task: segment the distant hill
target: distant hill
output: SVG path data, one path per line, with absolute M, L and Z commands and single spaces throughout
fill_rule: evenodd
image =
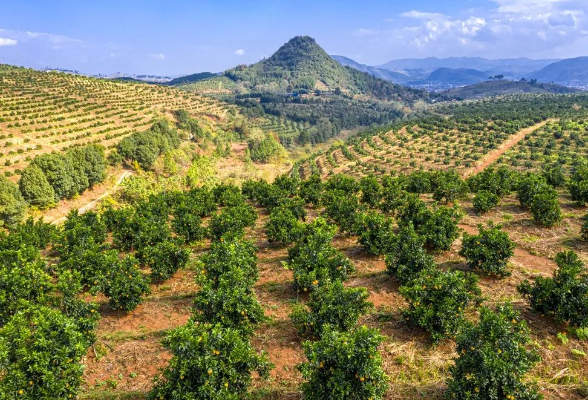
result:
M 588 57 L 577 57 L 579 58 L 568 59 L 553 63 L 530 75 L 529 78 L 536 79 L 541 82 L 553 82 L 561 85 L 583 87 L 588 87 Z
M 272 93 L 277 94 L 294 92 L 310 92 L 316 90 L 338 94 L 359 95 L 382 100 L 414 100 L 426 97 L 425 93 L 397 85 L 356 69 L 343 66 L 328 55 L 316 42 L 313 38 L 306 36 L 297 36 L 289 41 L 277 50 L 271 57 L 250 66 L 242 65 L 224 72 L 224 76 L 239 84 L 246 91 L 254 93 Z
M 203 72 L 201 73 L 197 73 L 172 79 L 172 80 L 166 83 L 169 85 L 175 85 L 189 83 L 196 82 L 209 78 L 216 76 L 216 74 L 208 72 Z
M 533 60 L 525 58 L 491 60 L 478 57 L 456 57 L 444 58 L 428 57 L 430 58 L 416 59 L 412 58 L 393 60 L 377 67 L 394 71 L 413 70 L 433 71 L 440 68 L 463 69 L 475 69 L 481 71 L 489 71 L 498 73 L 515 72 L 522 76 L 529 74 L 547 66 L 548 65 L 559 60 L 548 59 L 542 60 Z
M 519 81 L 500 80 L 496 81 L 488 81 L 476 84 L 448 90 L 437 94 L 438 98 L 442 100 L 459 100 L 478 99 L 503 95 L 526 93 L 551 93 L 562 94 L 579 92 L 579 90 L 555 84 L 538 83 L 534 83 L 526 81 Z
M 427 80 L 431 82 L 438 82 L 459 85 L 468 85 L 482 82 L 488 80 L 488 74 L 479 70 L 471 69 L 461 69 L 439 68 L 430 74 Z
M 331 55 L 332 58 L 342 65 L 356 69 L 360 71 L 368 73 L 378 78 L 384 79 L 396 83 L 404 83 L 414 79 L 410 74 L 392 71 L 376 67 L 365 65 L 357 62 L 349 58 L 343 56 L 335 55 Z

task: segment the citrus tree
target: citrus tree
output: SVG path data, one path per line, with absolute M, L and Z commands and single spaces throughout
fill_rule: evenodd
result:
M 466 258 L 468 266 L 475 270 L 480 270 L 490 274 L 503 277 L 509 274 L 507 270 L 508 261 L 514 253 L 515 244 L 510 239 L 507 233 L 501 230 L 501 226 L 491 223 L 485 228 L 481 225 L 478 226 L 479 235 L 471 235 L 464 232 L 462 247 L 459 254 Z

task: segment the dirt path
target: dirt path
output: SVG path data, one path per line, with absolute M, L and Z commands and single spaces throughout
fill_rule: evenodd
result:
M 98 202 L 115 192 L 119 186 L 120 186 L 124 179 L 133 174 L 133 172 L 127 170 L 122 172 L 118 179 L 113 187 L 102 194 L 98 197 L 82 205 L 77 207 L 80 214 L 82 214 L 90 210 L 96 206 Z M 49 222 L 54 224 L 58 224 L 66 220 L 65 216 Z
M 496 149 L 488 153 L 481 163 L 464 172 L 464 176 L 466 177 L 473 174 L 481 172 L 493 163 L 507 151 L 525 138 L 527 134 L 529 134 L 543 127 L 548 123 L 556 121 L 554 119 L 549 119 L 534 125 L 523 129 L 505 141 Z

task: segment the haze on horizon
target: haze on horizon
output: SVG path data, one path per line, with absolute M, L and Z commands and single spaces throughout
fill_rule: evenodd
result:
M 37 68 L 54 67 L 80 70 L 85 73 L 112 73 L 178 75 L 204 71 L 219 72 L 240 64 L 251 64 L 272 53 L 294 35 L 311 35 L 330 54 L 342 55 L 368 65 L 379 65 L 393 59 L 408 58 L 471 56 L 490 58 L 567 58 L 588 55 L 588 3 L 584 0 L 451 0 L 440 2 L 433 0 L 417 0 L 403 5 L 381 0 L 367 2 L 302 0 L 297 2 L 253 0 L 245 3 L 233 0 L 219 2 L 207 1 L 189 4 L 175 0 L 143 0 L 89 2 L 32 0 L 27 2 L 8 0 L 0 8 L 0 62 Z

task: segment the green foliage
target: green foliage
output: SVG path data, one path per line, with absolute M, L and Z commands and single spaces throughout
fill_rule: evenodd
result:
M 152 125 L 149 129 L 143 132 L 137 132 L 122 139 L 117 145 L 116 149 L 118 154 L 129 163 L 136 161 L 142 169 L 151 169 L 153 166 L 158 156 L 169 150 L 179 147 L 181 140 L 178 133 L 174 130 L 164 121 L 158 121 Z
M 244 199 L 241 193 L 240 188 L 234 185 L 230 184 L 220 184 L 215 186 L 212 192 L 214 197 L 215 202 L 220 206 L 227 206 L 231 207 L 240 205 L 244 203 Z
M 529 173 L 521 179 L 519 184 L 517 193 L 517 197 L 521 205 L 527 207 L 531 207 L 534 197 L 539 194 L 548 191 L 552 191 L 553 189 L 547 182 L 544 177 L 538 174 L 533 173 Z
M 406 190 L 410 193 L 418 194 L 431 193 L 432 189 L 431 179 L 432 177 L 430 173 L 423 171 L 416 171 L 406 176 Z
M 382 201 L 380 204 L 380 209 L 384 212 L 392 214 L 394 213 L 403 205 L 407 195 L 406 191 L 404 189 L 404 185 L 400 178 L 385 177 L 383 183 L 382 194 Z
M 371 207 L 377 207 L 380 202 L 382 198 L 383 187 L 378 181 L 376 177 L 372 175 L 368 175 L 360 178 L 359 184 L 361 191 L 361 202 Z
M 467 182 L 471 190 L 476 193 L 483 191 L 493 194 L 501 198 L 511 193 L 518 185 L 518 174 L 507 167 L 502 166 L 497 169 L 493 167 L 488 167 L 483 171 L 467 179 Z
M 350 332 L 339 332 L 328 328 L 323 334 L 321 340 L 314 342 L 307 341 L 303 345 L 307 361 L 298 367 L 305 381 L 302 385 L 302 390 L 305 399 L 313 400 L 332 399 L 364 400 L 373 399 L 382 399 L 388 387 L 388 378 L 385 374 L 382 365 L 382 358 L 376 349 L 384 338 L 375 330 L 363 326 Z
M 187 250 L 183 249 L 174 241 L 166 240 L 155 245 L 144 249 L 141 254 L 141 260 L 144 266 L 150 268 L 150 276 L 152 281 L 161 282 L 167 280 L 177 271 L 185 266 L 189 259 L 189 254 Z
M 328 224 L 324 219 L 319 217 L 309 224 L 305 225 L 302 234 L 293 247 L 289 249 L 288 254 L 289 261 L 287 266 L 294 271 L 294 286 L 297 291 L 301 289 L 304 291 L 316 289 L 317 287 L 330 281 L 339 280 L 345 280 L 349 274 L 355 270 L 350 260 L 332 246 L 332 241 L 337 227 Z
M 300 183 L 300 195 L 307 204 L 311 204 L 316 206 L 320 203 L 323 191 L 323 184 L 319 176 L 313 175 Z
M 219 213 L 213 216 L 210 222 L 209 228 L 212 238 L 218 239 L 227 234 L 231 236 L 243 236 L 245 227 L 253 226 L 257 218 L 257 213 L 249 204 L 243 204 L 242 205 L 226 208 Z
M 0 227 L 11 226 L 16 224 L 22 221 L 27 210 L 27 204 L 18 187 L 3 176 L 0 176 Z
M 515 244 L 510 239 L 507 233 L 502 231 L 501 226 L 490 223 L 486 229 L 482 225 L 478 225 L 479 235 L 470 235 L 464 232 L 462 247 L 459 254 L 466 258 L 468 266 L 475 270 L 480 270 L 490 274 L 503 277 L 509 274 L 507 270 L 508 261 L 514 253 Z
M 387 254 L 392 247 L 395 239 L 393 228 L 393 220 L 385 216 L 374 211 L 357 214 L 355 231 L 360 234 L 359 242 L 364 248 L 368 254 L 377 255 Z
M 463 217 L 463 212 L 456 206 L 450 208 L 445 206 L 436 206 L 433 210 L 429 212 L 429 216 L 419 230 L 419 233 L 425 237 L 425 244 L 433 250 L 449 250 L 452 244 L 459 236 L 460 229 L 458 227 L 458 223 Z
M 339 191 L 345 193 L 349 195 L 359 192 L 360 187 L 357 181 L 352 177 L 347 175 L 341 174 L 334 174 L 327 179 L 324 183 L 325 190 L 330 191 Z
M 32 163 L 41 169 L 47 180 L 55 192 L 55 200 L 58 201 L 59 199 L 70 198 L 77 193 L 77 187 L 74 179 L 75 175 L 74 167 L 69 158 L 63 155 L 55 153 L 41 154 L 35 158 Z
M 401 228 L 396 237 L 396 240 L 392 249 L 385 259 L 388 273 L 398 279 L 402 284 L 406 284 L 415 278 L 422 271 L 426 270 L 428 271 L 436 268 L 434 259 L 424 250 L 425 238 L 418 235 L 411 223 Z
M 560 322 L 567 323 L 575 327 L 588 327 L 588 275 L 583 263 L 573 251 L 566 251 L 557 254 L 556 261 L 558 268 L 554 273 L 552 278 L 536 277 L 534 284 L 525 281 L 519 285 L 518 289 L 530 302 L 532 309 L 536 312 L 552 316 Z
M 431 186 L 433 193 L 433 199 L 438 202 L 443 201 L 447 204 L 454 201 L 465 193 L 466 189 L 466 186 L 460 175 L 455 171 L 437 171 L 431 178 Z
M 410 194 L 404 199 L 404 203 L 398 210 L 397 215 L 399 227 L 406 226 L 411 223 L 418 232 L 420 230 L 430 217 L 430 213 L 424 201 L 420 199 L 418 195 L 414 194 Z
M 581 237 L 584 241 L 588 241 L 588 214 L 586 214 L 582 219 L 581 233 Z
M 0 250 L 17 250 L 24 244 L 32 246 L 40 250 L 44 250 L 57 236 L 57 229 L 55 225 L 49 223 L 45 223 L 42 218 L 36 221 L 30 216 L 25 222 L 20 223 L 10 226 L 8 234 L 0 233 Z
M 433 269 L 421 272 L 416 278 L 400 288 L 400 292 L 410 305 L 403 311 L 403 315 L 410 324 L 423 328 L 431 334 L 433 341 L 437 342 L 442 339 L 455 336 L 467 322 L 465 315 L 466 309 L 472 304 L 477 306 L 481 301 L 481 292 L 477 285 L 478 280 L 475 275 L 458 271 L 441 271 Z
M 561 222 L 562 220 L 562 214 L 558 199 L 558 193 L 552 188 L 536 194 L 533 198 L 531 205 L 531 212 L 534 220 L 542 225 L 546 227 L 551 227 Z
M 248 142 L 248 146 L 250 153 L 250 157 L 252 161 L 265 163 L 277 158 L 284 156 L 286 152 L 282 145 L 280 144 L 279 140 L 275 135 L 270 133 L 260 140 L 251 140 Z
M 87 342 L 75 321 L 57 310 L 42 306 L 30 306 L 16 314 L 0 331 L 0 397 L 4 399 L 17 399 L 40 400 L 76 398 L 82 381 L 83 365 L 80 364 L 86 354 Z
M 240 269 L 244 272 L 243 283 L 251 287 L 258 278 L 257 257 L 256 253 L 257 249 L 252 242 L 233 237 L 229 237 L 211 243 L 210 250 L 202 256 L 199 270 L 201 277 L 197 279 L 202 283 L 207 281 L 212 282 L 218 282 L 220 278 L 223 274 L 236 268 Z
M 204 324 L 193 321 L 189 321 L 186 325 L 175 329 L 169 333 L 163 342 L 166 348 L 170 350 L 173 356 L 161 377 L 156 378 L 154 387 L 147 398 L 153 400 L 177 398 L 182 399 L 237 400 L 242 399 L 252 382 L 252 373 L 256 372 L 266 380 L 269 376 L 270 365 L 265 354 L 257 354 L 247 339 L 242 336 L 238 330 L 224 328 L 218 325 Z
M 458 336 L 457 343 L 457 350 L 458 356 L 455 360 L 455 365 L 450 367 L 451 377 L 448 381 L 448 394 L 450 398 L 478 400 L 488 399 L 533 400 L 542 399 L 541 395 L 537 393 L 536 389 L 523 383 L 523 377 L 540 358 L 534 350 L 527 349 L 530 342 L 529 332 L 526 323 L 509 304 L 500 304 L 495 312 L 482 306 L 479 324 L 466 327 Z
M 29 204 L 43 209 L 51 207 L 57 200 L 55 192 L 42 170 L 37 166 L 33 164 L 29 164 L 22 172 L 19 182 L 19 189 L 23 197 Z
M 214 281 L 210 279 L 204 281 L 194 300 L 194 317 L 196 321 L 218 324 L 226 328 L 232 328 L 238 330 L 245 335 L 251 335 L 256 325 L 265 320 L 264 312 L 256 297 L 245 271 L 238 267 L 232 267 L 225 271 Z
M 40 257 L 39 251 L 35 248 L 29 245 L 23 245 L 15 250 L 6 250 L 0 251 L 0 326 L 6 324 L 15 313 L 27 307 L 29 303 L 36 304 L 44 304 L 48 301 L 48 297 L 53 288 L 52 279 L 45 270 L 46 266 Z
M 577 204 L 582 205 L 586 204 L 588 201 L 588 163 L 584 160 L 575 166 L 574 170 L 568 184 L 568 188 L 570 192 L 572 198 Z
M 499 204 L 500 200 L 499 196 L 489 191 L 485 190 L 479 190 L 475 195 L 473 199 L 473 206 L 477 213 L 484 214 L 488 212 L 493 208 Z
M 207 236 L 208 232 L 206 228 L 202 226 L 202 219 L 201 217 L 191 202 L 186 202 L 175 207 L 172 212 L 173 217 L 171 225 L 175 233 L 182 237 L 186 242 L 191 243 L 197 241 L 202 240 Z
M 334 190 L 326 193 L 323 198 L 323 202 L 325 203 L 325 214 L 328 218 L 336 223 L 341 231 L 346 232 L 353 232 L 354 230 L 356 215 L 360 206 L 358 198 L 352 194 L 344 192 L 340 190 Z
M 559 164 L 554 164 L 552 165 L 548 165 L 543 168 L 542 174 L 548 184 L 555 188 L 565 187 L 567 182 L 567 181 L 563 167 Z
M 271 210 L 269 220 L 265 227 L 266 234 L 270 242 L 278 242 L 285 246 L 291 244 L 299 238 L 302 228 L 302 224 L 289 208 L 281 207 L 277 207 Z
M 142 301 L 142 296 L 148 294 L 150 291 L 147 281 L 138 268 L 138 263 L 133 256 L 128 256 L 120 262 L 113 265 L 106 272 L 100 285 L 103 292 L 109 299 L 109 305 L 112 309 L 117 310 L 131 311 L 137 307 Z
M 301 335 L 309 337 L 320 337 L 327 326 L 341 332 L 348 331 L 355 326 L 360 316 L 366 313 L 373 305 L 367 301 L 369 294 L 365 288 L 345 288 L 342 282 L 337 281 L 322 285 L 310 294 L 310 299 L 307 305 L 299 304 L 295 306 L 291 316 L 293 322 Z

